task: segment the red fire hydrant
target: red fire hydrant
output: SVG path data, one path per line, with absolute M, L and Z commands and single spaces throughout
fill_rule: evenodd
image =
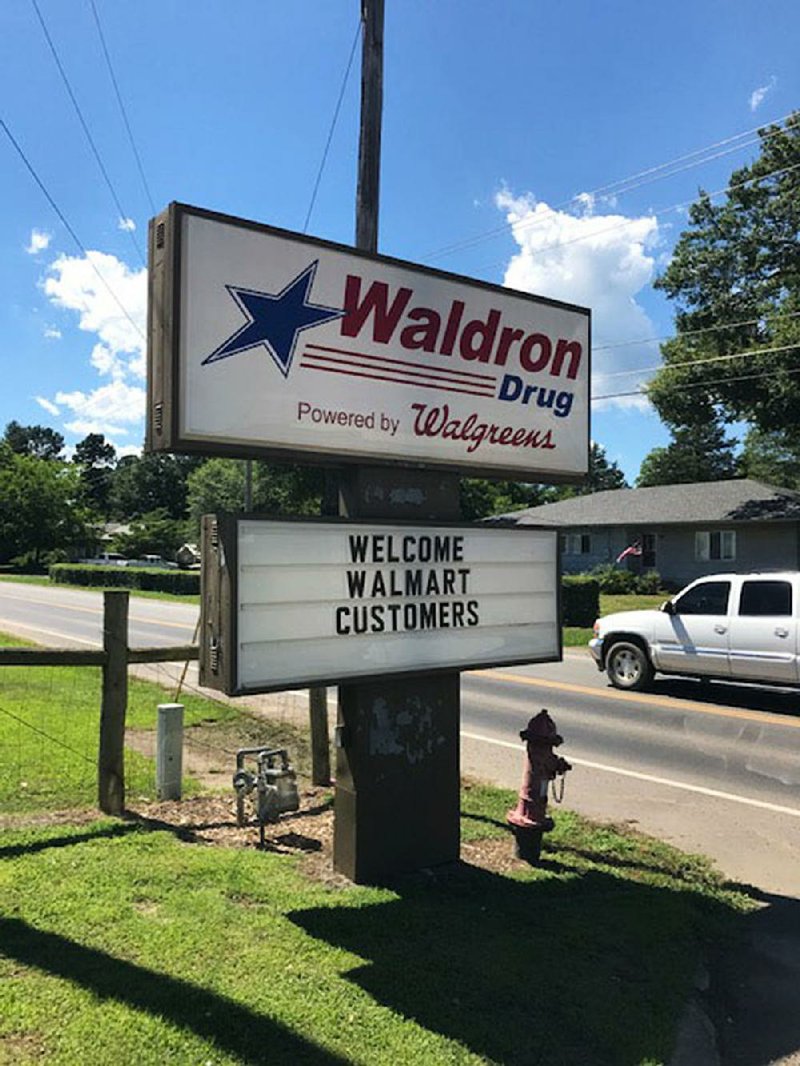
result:
M 517 807 L 507 813 L 507 820 L 514 834 L 516 846 L 516 856 L 532 864 L 540 859 L 543 834 L 554 828 L 553 820 L 546 814 L 549 784 L 559 775 L 563 775 L 572 768 L 568 762 L 554 753 L 553 749 L 562 743 L 563 739 L 558 733 L 554 722 L 545 708 L 531 718 L 525 730 L 520 731 L 520 738 L 527 743 L 527 759 Z

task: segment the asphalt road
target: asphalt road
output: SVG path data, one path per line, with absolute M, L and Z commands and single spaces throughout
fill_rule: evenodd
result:
M 653 692 L 641 695 L 616 692 L 583 651 L 566 649 L 564 663 L 464 674 L 462 680 L 462 767 L 465 772 L 516 789 L 523 767 L 523 747 L 517 735 L 532 714 L 547 706 L 566 741 L 560 752 L 575 766 L 566 781 L 565 805 L 591 817 L 626 823 L 689 850 L 709 854 L 726 874 L 772 892 L 800 898 L 800 693 L 677 679 L 657 679 Z M 95 646 L 100 643 L 102 599 L 99 593 L 0 582 L 0 629 L 49 645 Z M 130 598 L 130 640 L 131 646 L 181 644 L 192 641 L 198 608 L 170 601 Z

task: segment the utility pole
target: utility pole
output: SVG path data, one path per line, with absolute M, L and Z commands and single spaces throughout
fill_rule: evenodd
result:
M 408 677 L 384 676 L 339 686 L 334 846 L 335 869 L 358 883 L 382 882 L 408 871 L 459 859 L 459 737 L 460 679 L 457 671 Z M 348 466 L 339 483 L 339 514 L 354 519 L 392 521 L 459 520 L 459 477 L 407 467 L 384 467 Z M 362 0 L 362 88 L 355 244 L 360 250 L 377 253 L 380 174 L 384 0 Z

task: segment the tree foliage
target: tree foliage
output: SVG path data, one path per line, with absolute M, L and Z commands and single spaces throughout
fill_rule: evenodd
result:
M 112 514 L 119 519 L 129 520 L 162 509 L 175 519 L 186 517 L 187 511 L 187 479 L 189 474 L 202 461 L 191 457 L 154 453 L 140 456 L 126 456 L 118 462 L 112 481 L 109 503 Z
M 800 449 L 796 434 L 778 431 L 766 432 L 753 428 L 746 435 L 739 461 L 740 472 L 744 476 L 773 485 L 800 491 Z
M 255 512 L 277 516 L 320 514 L 324 475 L 320 468 L 253 462 L 253 508 Z M 241 460 L 211 458 L 191 472 L 188 479 L 188 511 L 196 526 L 202 514 L 220 512 L 241 512 L 244 508 L 245 478 L 245 463 Z
M 617 463 L 609 459 L 603 446 L 593 441 L 590 446 L 588 475 L 581 484 L 557 486 L 546 491 L 544 502 L 551 502 L 582 495 L 628 487 L 624 474 Z
M 38 425 L 25 426 L 15 421 L 11 421 L 6 426 L 3 439 L 15 454 L 31 456 L 36 458 L 48 460 L 58 459 L 63 451 L 64 443 L 64 436 L 49 427 Z
M 113 549 L 130 558 L 140 558 L 145 555 L 159 555 L 166 560 L 174 561 L 176 552 L 186 538 L 187 522 L 170 516 L 163 508 L 139 517 L 131 521 L 129 533 L 119 533 L 113 540 Z
M 113 445 L 107 442 L 103 434 L 90 433 L 76 445 L 72 461 L 79 467 L 84 496 L 88 505 L 99 514 L 103 515 L 107 513 L 114 474 L 113 468 L 116 461 L 116 451 Z
M 712 481 L 730 479 L 737 474 L 737 464 L 734 455 L 735 441 L 726 437 L 724 428 L 712 421 L 703 425 L 679 427 L 673 430 L 672 440 L 668 446 L 653 449 L 644 457 L 636 483 L 638 487 Z
M 664 366 L 654 377 L 647 391 L 663 420 L 672 426 L 697 425 L 707 419 L 711 407 L 727 422 L 746 421 L 766 433 L 800 434 L 797 413 L 800 408 L 800 140 L 800 115 L 798 111 L 783 125 L 760 130 L 760 155 L 753 163 L 732 173 L 724 202 L 716 203 L 703 191 L 689 211 L 690 224 L 677 243 L 670 265 L 655 285 L 677 304 L 676 321 L 678 335 L 662 347 Z M 791 344 L 792 350 L 740 356 L 755 349 L 781 348 Z
M 86 532 L 86 513 L 80 499 L 79 473 L 72 465 L 17 453 L 7 443 L 0 443 L 0 561 L 7 562 L 12 560 L 39 564 L 47 553 L 63 551 L 81 542 Z

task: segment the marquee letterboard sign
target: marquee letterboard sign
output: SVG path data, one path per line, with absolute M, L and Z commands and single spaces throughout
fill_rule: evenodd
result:
M 385 464 L 399 463 L 526 480 L 578 480 L 589 468 L 590 312 L 585 309 L 180 204 L 173 204 L 151 223 L 148 341 L 148 449 L 156 450 Z
M 322 520 L 298 522 L 258 518 L 205 516 L 204 521 L 200 659 L 201 683 L 235 695 L 335 683 L 380 675 L 559 660 L 561 655 L 556 531 L 547 529 L 347 522 Z

